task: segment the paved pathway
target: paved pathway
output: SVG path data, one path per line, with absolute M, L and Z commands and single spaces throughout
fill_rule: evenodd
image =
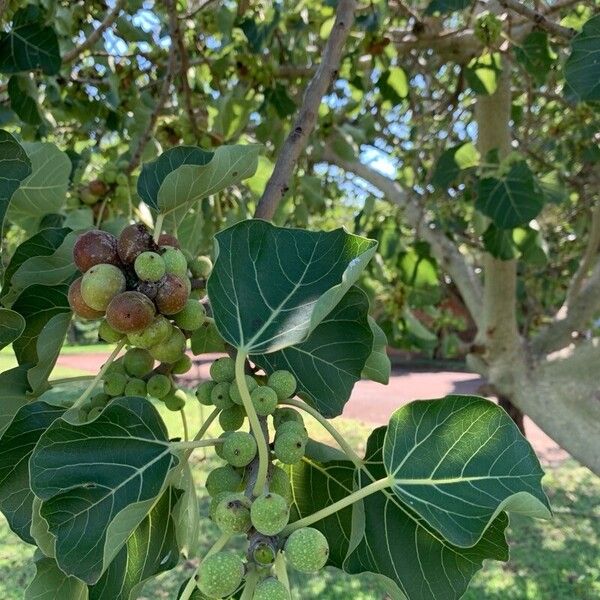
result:
M 356 384 L 352 396 L 343 413 L 345 417 L 357 419 L 373 426 L 385 424 L 396 408 L 415 399 L 436 398 L 451 394 L 477 394 L 480 386 L 483 382 L 478 376 L 470 373 L 446 371 L 409 371 L 405 369 L 395 369 L 389 384 L 385 386 L 369 381 L 361 381 Z M 567 458 L 568 454 L 543 432 L 530 420 L 526 418 L 525 425 L 527 437 L 544 463 L 557 463 Z M 58 364 L 96 373 L 107 358 L 109 354 L 82 354 L 80 355 L 64 355 L 59 358 Z M 190 373 L 195 380 L 208 377 L 209 364 L 219 355 L 203 355 L 202 360 L 197 363 Z

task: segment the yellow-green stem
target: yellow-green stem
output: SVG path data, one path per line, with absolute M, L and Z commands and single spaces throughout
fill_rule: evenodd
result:
M 154 230 L 153 241 L 158 244 L 158 240 L 161 234 L 163 222 L 164 220 L 164 215 L 160 214 L 159 214 L 156 219 L 154 227 Z
M 102 378 L 111 364 L 117 356 L 125 344 L 127 339 L 125 338 L 116 344 L 115 348 L 105 363 L 101 368 L 99 372 L 86 389 L 72 405 L 71 410 L 78 408 L 86 401 L 98 383 Z
M 285 559 L 283 552 L 279 551 L 277 554 L 274 565 L 274 571 L 277 578 L 284 586 L 287 590 L 288 598 L 291 598 L 291 593 L 289 580 L 287 571 L 287 567 Z
M 169 446 L 175 450 L 192 450 L 203 447 L 214 446 L 218 444 L 223 443 L 224 439 L 219 438 L 215 439 L 198 440 L 188 441 L 170 442 Z
M 354 492 L 348 496 L 308 516 L 288 525 L 281 533 L 282 536 L 288 536 L 294 531 L 303 527 L 309 526 L 357 502 L 372 494 L 392 486 L 394 482 L 393 478 L 388 476 L 372 483 Z
M 364 465 L 361 459 L 332 424 L 316 410 L 301 400 L 287 399 L 281 403 L 292 406 L 293 406 L 307 413 L 317 420 L 330 434 L 353 463 L 358 469 L 362 469 Z
M 181 411 L 180 412 L 182 423 L 184 436 L 184 440 L 187 441 L 189 440 L 189 430 L 188 426 L 187 419 L 184 408 L 183 408 L 179 410 Z
M 235 363 L 235 374 L 239 392 L 250 423 L 251 429 L 257 443 L 259 463 L 257 476 L 254 488 L 254 496 L 260 496 L 264 491 L 267 479 L 269 460 L 269 452 L 266 440 L 261 425 L 254 407 L 252 403 L 250 394 L 245 377 L 245 363 L 247 356 L 245 352 L 238 351 Z
M 215 408 L 208 417 L 194 437 L 194 442 L 202 439 L 208 430 L 210 426 L 218 416 L 221 409 Z M 184 459 L 188 461 L 194 449 L 188 450 Z
M 240 598 L 240 600 L 252 600 L 257 584 L 260 579 L 260 575 L 255 568 L 249 572 L 246 576 L 244 589 Z

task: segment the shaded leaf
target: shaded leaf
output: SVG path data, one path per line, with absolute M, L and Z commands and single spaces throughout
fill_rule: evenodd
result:
M 286 369 L 294 374 L 298 383 L 297 392 L 327 418 L 341 415 L 344 406 L 349 399 L 354 385 L 359 378 L 373 347 L 373 335 L 368 320 L 369 301 L 365 293 L 354 285 L 330 313 L 321 321 L 304 342 L 272 353 L 260 355 L 252 355 L 251 359 L 269 373 L 281 369 Z
M 385 333 L 372 317 L 368 316 L 368 322 L 373 335 L 373 344 L 371 352 L 366 362 L 361 375 L 364 378 L 383 384 L 388 384 L 391 371 L 391 363 L 387 353 L 387 338 Z
M 513 242 L 512 235 L 512 230 L 508 229 L 501 229 L 495 226 L 494 223 L 490 223 L 483 235 L 484 249 L 494 257 L 503 260 L 510 260 L 516 258 L 518 254 L 517 250 Z
M 24 365 L 0 372 L 0 437 L 9 426 L 18 410 L 30 401 L 27 395 L 30 390 L 27 377 L 28 365 Z
M 479 95 L 491 95 L 496 91 L 498 78 L 502 70 L 500 53 L 485 53 L 480 56 L 473 58 L 465 69 L 465 76 L 468 83 L 475 93 Z
M 413 402 L 397 410 L 391 417 L 383 448 L 383 460 L 388 474 L 394 478 L 393 491 L 401 500 L 451 543 L 464 547 L 470 547 L 477 543 L 494 520 L 504 509 L 536 517 L 546 518 L 550 516 L 548 501 L 541 486 L 542 470 L 534 451 L 507 414 L 494 403 L 475 396 L 448 396 L 442 399 Z
M 88 596 L 87 591 L 87 586 L 81 581 L 62 572 L 53 558 L 44 557 L 40 557 L 35 561 L 36 571 L 36 575 L 25 591 L 24 600 L 87 600 Z
M 582 31 L 571 40 L 571 53 L 565 64 L 564 71 L 565 77 L 570 90 L 576 94 L 581 101 L 600 101 L 600 15 L 596 15 L 588 20 L 584 25 Z
M 7 89 L 10 101 L 11 108 L 23 122 L 35 126 L 40 125 L 42 120 L 36 100 L 33 96 L 29 94 L 27 88 L 29 81 L 23 80 L 17 75 L 13 75 L 10 79 L 8 83 Z
M 457 178 L 461 171 L 477 166 L 480 158 L 478 151 L 470 141 L 464 143 L 444 151 L 437 163 L 430 183 L 437 188 L 444 189 L 451 185 Z
M 131 535 L 155 504 L 162 493 L 170 471 L 179 461 L 171 452 L 166 429 L 156 410 L 147 400 L 137 397 L 116 398 L 93 422 L 76 425 L 61 419 L 55 422 L 42 436 L 30 460 L 32 491 L 42 500 L 41 515 L 48 523 L 49 530 L 56 538 L 56 560 L 63 571 L 76 576 L 90 584 L 95 584 Z
M 191 339 L 191 349 L 194 355 L 199 355 L 207 353 L 221 352 L 225 352 L 225 345 L 215 325 L 209 322 L 204 322 L 200 328 L 193 332 Z
M 0 350 L 10 344 L 20 336 L 25 327 L 25 320 L 20 314 L 12 310 L 4 308 L 0 308 Z
M 227 342 L 250 354 L 269 353 L 303 342 L 316 327 L 334 308 L 350 288 L 376 250 L 377 242 L 349 234 L 341 229 L 328 232 L 314 232 L 276 227 L 262 220 L 249 220 L 237 224 L 216 235 L 216 260 L 207 288 L 217 328 Z
M 533 31 L 526 36 L 520 46 L 515 49 L 517 59 L 540 86 L 544 83 L 551 68 L 557 57 L 550 47 L 547 33 L 543 31 Z

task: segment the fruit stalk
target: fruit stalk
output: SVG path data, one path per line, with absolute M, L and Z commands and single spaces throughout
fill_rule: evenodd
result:
M 183 430 L 184 434 L 184 440 L 187 441 L 189 440 L 189 431 L 187 419 L 184 408 L 181 408 L 179 412 L 180 412 L 182 423 Z
M 193 450 L 197 448 L 212 446 L 223 443 L 223 439 L 216 438 L 216 439 L 197 440 L 189 441 L 172 442 L 168 445 L 175 450 L 183 449 L 186 450 Z
M 267 479 L 269 460 L 269 452 L 266 439 L 260 422 L 250 396 L 245 377 L 245 362 L 247 357 L 246 353 L 238 351 L 235 362 L 235 377 L 239 392 L 250 423 L 251 429 L 257 443 L 259 463 L 257 476 L 254 488 L 254 496 L 260 496 L 264 491 Z
M 217 408 L 212 411 L 194 437 L 193 441 L 197 441 L 202 439 L 208 430 L 210 426 L 215 420 L 218 416 L 221 411 Z M 188 450 L 186 454 L 186 460 L 190 460 L 189 459 L 193 451 L 193 448 Z
M 294 531 L 301 528 L 309 526 L 365 498 L 372 494 L 390 487 L 394 484 L 394 478 L 390 476 L 378 480 L 354 492 L 348 496 L 308 516 L 286 526 L 281 533 L 282 536 L 288 536 Z
M 163 222 L 164 220 L 164 215 L 160 214 L 159 214 L 156 219 L 153 236 L 153 242 L 158 243 L 159 238 L 161 234 Z
M 255 568 L 246 575 L 244 589 L 241 596 L 240 595 L 240 600 L 252 600 L 256 586 L 259 580 L 259 574 Z

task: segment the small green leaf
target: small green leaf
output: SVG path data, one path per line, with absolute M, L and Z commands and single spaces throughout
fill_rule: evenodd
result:
M 409 92 L 409 82 L 405 71 L 400 67 L 392 67 L 382 74 L 377 83 L 383 98 L 390 101 L 395 105 L 401 103 L 403 99 L 407 97 Z
M 534 79 L 538 85 L 542 85 L 545 81 L 549 72 L 557 57 L 550 47 L 547 33 L 542 31 L 533 31 L 526 36 L 521 45 L 515 49 L 517 59 Z
M 12 198 L 15 192 L 19 187 L 22 181 L 28 178 L 32 171 L 31 161 L 22 146 L 17 142 L 13 136 L 3 130 L 0 130 L 0 171 L 3 175 L 0 179 L 0 235 L 2 234 L 6 213 Z
M 370 327 L 373 335 L 373 343 L 371 353 L 366 362 L 361 375 L 364 378 L 386 385 L 389 381 L 391 370 L 391 363 L 387 353 L 387 338 L 385 333 L 373 318 L 369 316 L 368 321 Z
M 496 226 L 503 229 L 510 229 L 517 226 L 526 224 L 540 213 L 544 204 L 544 194 L 536 182 L 526 162 L 521 160 L 511 165 L 507 174 L 500 177 L 486 177 L 478 181 L 476 208 L 492 219 Z
M 56 537 L 56 558 L 61 570 L 91 584 L 95 584 L 135 530 L 162 495 L 170 470 L 180 462 L 170 451 L 167 431 L 157 411 L 147 400 L 137 397 L 126 397 L 113 400 L 94 421 L 78 425 L 59 419 L 42 435 L 30 460 L 31 485 L 33 491 L 43 502 L 39 513 L 48 523 L 50 533 Z
M 472 59 L 468 66 L 465 69 L 466 80 L 475 93 L 479 95 L 491 95 L 496 91 L 498 78 L 502 70 L 500 53 L 485 53 L 480 56 Z
M 588 20 L 584 25 L 582 31 L 571 40 L 571 53 L 565 64 L 564 71 L 569 90 L 576 94 L 581 101 L 591 102 L 600 100 L 600 15 L 596 15 Z
M 64 408 L 57 407 L 41 401 L 36 401 L 21 407 L 0 439 L 0 509 L 5 516 L 11 529 L 25 542 L 34 543 L 30 530 L 32 519 L 32 507 L 34 496 L 30 486 L 29 469 L 29 459 L 38 440 L 51 424 L 65 412 Z
M 36 570 L 36 575 L 25 591 L 24 600 L 88 600 L 88 590 L 86 585 L 81 581 L 74 577 L 66 575 L 58 566 L 55 560 L 41 555 L 35 562 Z
M 483 240 L 486 251 L 496 258 L 502 260 L 510 260 L 516 258 L 518 254 L 517 250 L 513 242 L 512 235 L 512 230 L 508 229 L 501 229 L 495 226 L 494 223 L 490 223 L 483 235 Z
M 65 202 L 71 168 L 71 163 L 67 155 L 51 143 L 41 142 L 25 143 L 24 147 L 31 162 L 32 170 L 31 175 L 23 181 L 18 190 L 14 193 L 8 213 L 8 219 L 32 234 L 37 230 L 43 217 L 48 214 L 60 213 Z
M 441 155 L 436 165 L 431 182 L 434 187 L 441 189 L 445 189 L 451 185 L 458 177 L 461 171 L 477 166 L 481 157 L 473 144 L 468 141 L 457 146 L 448 149 Z
M 25 320 L 20 314 L 10 309 L 0 308 L 0 349 L 4 348 L 15 340 L 19 338 L 25 327 Z
M 11 73 L 41 69 L 46 75 L 54 75 L 59 72 L 61 64 L 58 41 L 55 31 L 52 27 L 43 25 L 41 15 L 35 14 L 27 8 L 18 11 L 14 16 L 12 26 L 7 32 L 0 33 L 0 72 Z M 32 16 L 36 17 L 33 21 Z
M 335 417 L 341 414 L 346 403 L 349 399 L 354 385 L 359 379 L 373 348 L 373 334 L 368 321 L 369 302 L 367 296 L 360 288 L 353 286 L 330 313 L 321 321 L 304 342 L 269 354 L 251 355 L 251 359 L 269 373 L 281 369 L 286 369 L 294 374 L 298 383 L 298 393 L 327 418 Z
M 216 260 L 207 288 L 217 328 L 226 342 L 250 354 L 270 353 L 303 342 L 340 301 L 356 280 L 376 250 L 377 242 L 349 234 L 341 229 L 328 232 L 312 232 L 295 229 L 280 228 L 260 220 L 249 220 L 237 224 L 216 235 Z
M 465 9 L 472 4 L 472 0 L 432 0 L 428 5 L 425 11 L 425 14 L 430 15 L 437 13 L 443 15 Z
M 191 349 L 194 355 L 199 355 L 208 353 L 221 352 L 225 352 L 225 345 L 216 327 L 213 323 L 205 322 L 202 326 L 193 333 L 191 339 Z
M 451 543 L 463 547 L 470 547 L 478 543 L 487 529 L 501 512 L 505 510 L 542 518 L 550 517 L 549 504 L 541 486 L 542 470 L 534 451 L 507 414 L 495 404 L 475 396 L 449 396 L 443 399 L 414 402 L 397 410 L 391 417 L 383 449 L 383 460 L 388 474 L 394 478 L 393 489 L 397 497 Z

